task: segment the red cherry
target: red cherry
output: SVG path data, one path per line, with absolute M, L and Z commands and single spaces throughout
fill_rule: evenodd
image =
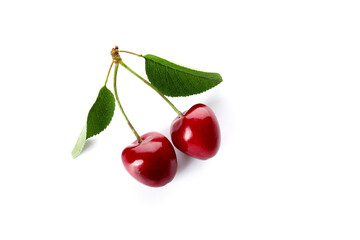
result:
M 219 148 L 221 138 L 219 125 L 215 115 L 211 108 L 203 104 L 197 104 L 193 106 L 180 117 L 175 118 L 171 127 L 171 139 L 176 148 L 185 153 L 195 158 L 205 160 L 214 156 L 217 152 Z
M 175 176 L 177 168 L 177 160 L 174 148 L 169 140 L 162 134 L 155 132 L 151 132 L 141 136 L 142 142 L 135 141 L 123 150 L 122 155 L 122 160 L 126 169 L 135 179 L 144 184 L 153 187 L 161 187 L 172 181 Z

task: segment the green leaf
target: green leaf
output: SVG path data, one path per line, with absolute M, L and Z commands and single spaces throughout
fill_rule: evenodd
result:
M 102 132 L 110 123 L 112 119 L 114 113 L 115 107 L 115 100 L 114 96 L 110 90 L 106 86 L 102 87 L 94 104 L 90 110 L 87 119 L 87 132 L 86 137 L 87 139 Z
M 153 55 L 148 54 L 144 56 L 145 62 L 146 73 L 150 82 L 163 94 L 172 97 L 187 96 L 201 93 L 210 89 L 222 82 L 222 78 L 220 74 L 216 73 L 198 71 L 181 66 L 178 65 L 161 58 Z
M 97 99 L 90 110 L 87 117 L 87 122 L 82 131 L 78 139 L 72 152 L 73 159 L 80 155 L 84 147 L 86 139 L 88 139 L 93 136 L 98 134 L 104 130 L 110 123 L 112 119 L 114 113 L 115 107 L 115 100 L 114 96 L 110 90 L 105 86 L 100 89 Z
M 80 135 L 75 145 L 73 150 L 72 151 L 72 157 L 75 158 L 80 155 L 85 145 L 86 137 L 86 125 L 85 125 L 82 130 Z

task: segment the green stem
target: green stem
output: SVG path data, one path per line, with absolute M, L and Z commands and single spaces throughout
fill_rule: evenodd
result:
M 119 64 L 120 63 L 115 63 L 114 78 L 114 90 L 116 99 L 120 109 L 130 128 L 133 132 L 137 139 L 138 143 L 141 143 L 142 141 L 141 137 L 139 135 L 127 117 L 125 113 L 119 100 L 117 89 L 117 84 L 116 86 L 117 80 L 117 75 Z
M 130 54 L 135 55 L 139 57 L 144 57 L 140 54 L 138 54 L 133 52 L 122 50 L 118 50 L 118 52 L 122 52 Z
M 106 85 L 108 81 L 109 75 L 112 68 L 114 62 L 112 62 L 108 71 L 108 72 L 104 86 L 106 86 Z
M 167 98 L 154 86 L 149 82 L 142 77 L 130 68 L 122 61 L 120 61 L 120 64 L 126 69 L 143 81 L 143 82 L 154 90 L 170 105 L 177 114 L 181 117 L 183 116 L 182 112 L 181 112 L 170 102 L 168 98 Z

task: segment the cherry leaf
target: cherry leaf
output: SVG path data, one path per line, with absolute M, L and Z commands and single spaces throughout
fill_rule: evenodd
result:
M 188 68 L 178 65 L 156 56 L 149 54 L 143 56 L 145 59 L 145 65 L 146 73 L 150 82 L 161 92 L 165 95 L 173 97 L 186 96 L 197 94 L 201 93 L 210 89 L 222 82 L 222 78 L 220 74 L 216 73 L 199 71 Z
M 72 151 L 72 157 L 75 158 L 80 155 L 85 145 L 86 139 L 86 125 L 85 125 L 82 130 L 80 135 Z
M 110 123 L 112 119 L 114 113 L 115 107 L 115 100 L 114 96 L 110 90 L 105 86 L 100 89 L 97 99 L 90 110 L 87 117 L 87 122 L 82 131 L 78 139 L 72 152 L 73 159 L 80 155 L 85 145 L 86 140 L 93 136 L 98 134 L 104 130 Z
M 115 107 L 115 100 L 114 96 L 110 90 L 105 86 L 101 88 L 101 89 L 95 102 L 89 112 L 87 119 L 87 132 L 86 137 L 87 139 L 102 132 L 110 123 L 112 119 L 114 113 Z

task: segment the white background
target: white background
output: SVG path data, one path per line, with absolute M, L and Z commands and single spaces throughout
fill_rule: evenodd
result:
M 360 239 L 360 30 L 359 1 L 177 1 L 34 1 L 1 1 L 0 6 L 0 129 L 0 239 L 200 239 Z M 135 181 L 125 170 L 121 161 L 121 150 L 135 140 L 117 108 L 111 125 L 101 134 L 89 141 L 83 154 L 73 161 L 71 151 L 86 120 L 86 115 L 104 82 L 111 59 L 109 52 L 116 43 L 122 49 L 144 54 L 151 53 L 175 62 L 201 70 L 219 72 L 225 81 L 206 93 L 186 98 L 171 98 L 173 102 L 182 112 L 199 102 L 209 105 L 218 117 L 222 132 L 222 144 L 217 156 L 207 161 L 191 159 L 178 152 L 179 169 L 175 179 L 163 188 L 149 188 Z M 160 131 L 169 137 L 169 127 L 176 114 L 158 95 L 124 69 L 120 68 L 118 85 L 122 103 L 130 119 L 139 132 Z M 143 58 L 122 54 L 123 61 L 145 77 Z M 112 90 L 112 78 L 107 86 Z

